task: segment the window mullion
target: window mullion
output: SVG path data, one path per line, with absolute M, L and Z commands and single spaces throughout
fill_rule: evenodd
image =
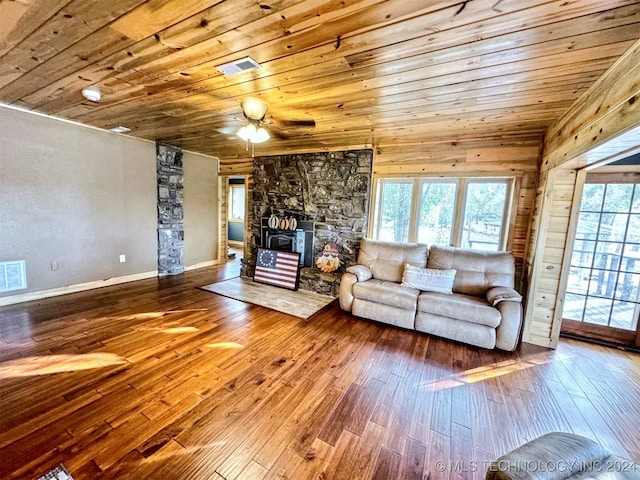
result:
M 507 239 L 511 224 L 511 210 L 514 206 L 513 204 L 518 200 L 514 198 L 514 192 L 515 188 L 514 181 L 510 181 L 506 180 L 506 191 L 503 215 L 502 225 L 501 225 L 499 249 L 504 251 L 506 248 Z
M 453 246 L 460 247 L 462 240 L 462 231 L 465 212 L 467 182 L 467 180 L 461 177 L 458 181 L 458 190 L 456 193 L 456 205 L 454 218 L 453 239 Z
M 382 217 L 384 197 L 384 185 L 385 183 L 383 179 L 378 179 L 376 188 L 377 198 L 375 204 L 375 213 L 376 211 L 374 226 L 374 238 L 379 238 L 380 233 L 380 229 L 382 222 Z
M 417 233 L 418 214 L 418 210 L 421 192 L 421 182 L 419 178 L 415 178 L 413 183 L 412 196 L 411 208 L 410 217 L 411 220 L 409 224 L 408 241 L 411 242 L 415 242 Z

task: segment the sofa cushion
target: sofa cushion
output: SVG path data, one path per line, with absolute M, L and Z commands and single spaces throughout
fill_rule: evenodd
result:
M 409 310 L 367 300 L 355 298 L 353 302 L 352 313 L 356 316 L 370 319 L 390 325 L 413 330 L 415 323 L 415 310 Z
M 456 269 L 457 272 L 453 288 L 453 293 L 460 293 L 469 295 L 484 296 L 489 288 L 499 286 L 514 288 L 515 269 L 513 257 L 509 252 L 495 252 L 437 246 L 432 246 L 429 251 L 427 268 L 443 269 Z
M 496 341 L 496 329 L 479 324 L 428 313 L 424 312 L 418 312 L 415 319 L 415 329 L 421 332 L 488 349 L 495 349 Z
M 359 282 L 353 285 L 353 294 L 356 299 L 363 299 L 392 306 L 415 311 L 418 296 L 421 292 L 417 289 L 403 286 L 398 283 L 374 279 L 363 282 Z
M 419 297 L 418 302 L 418 311 L 448 317 L 494 328 L 500 324 L 501 316 L 498 310 L 488 304 L 485 298 L 459 294 L 450 295 L 441 293 L 431 292 L 422 292 Z
M 421 268 L 406 264 L 402 279 L 402 285 L 409 287 L 416 288 L 422 291 L 427 291 L 445 293 L 451 294 L 456 272 L 456 270 L 441 270 Z
M 409 264 L 423 268 L 426 266 L 428 250 L 428 246 L 423 244 L 407 243 L 389 242 L 366 239 L 362 239 L 357 263 L 368 267 L 373 274 L 373 278 L 383 280 L 401 283 L 405 264 Z

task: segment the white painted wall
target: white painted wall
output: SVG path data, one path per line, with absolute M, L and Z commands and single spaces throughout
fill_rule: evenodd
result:
M 0 297 L 13 296 L 146 273 L 152 276 L 157 269 L 157 189 L 155 147 L 154 143 L 0 106 L 0 260 L 26 260 L 27 289 L 0 293 Z M 217 174 L 218 168 L 217 159 L 185 152 L 185 266 L 217 260 Z M 121 264 L 118 257 L 126 254 L 126 262 Z M 52 270 L 51 262 L 57 262 L 58 270 Z
M 183 154 L 184 180 L 184 259 L 185 267 L 209 263 L 217 260 L 218 254 L 218 239 L 219 235 L 218 222 L 218 159 L 186 151 Z

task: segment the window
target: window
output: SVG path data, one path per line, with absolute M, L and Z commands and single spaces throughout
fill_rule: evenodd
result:
M 229 221 L 240 222 L 244 222 L 245 216 L 245 189 L 244 185 L 230 185 L 228 199 L 229 203 L 228 210 L 228 217 Z
M 413 181 L 391 180 L 381 182 L 380 187 L 380 203 L 378 239 L 389 241 L 408 241 L 409 233 L 410 213 L 413 190 Z
M 640 184 L 626 183 L 587 183 L 584 187 L 578 220 L 562 318 L 628 330 L 636 331 L 640 306 Z
M 460 178 L 438 179 L 427 178 L 405 179 L 386 179 L 377 180 L 375 212 L 373 226 L 373 237 L 380 240 L 417 242 L 426 244 L 449 245 L 486 250 L 500 250 L 506 247 L 507 231 L 513 185 L 513 179 L 507 178 Z

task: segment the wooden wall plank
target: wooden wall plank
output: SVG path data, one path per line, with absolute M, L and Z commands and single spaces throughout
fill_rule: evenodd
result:
M 565 115 L 551 127 L 544 143 L 542 170 L 539 182 L 544 188 L 544 195 L 539 188 L 537 201 L 541 209 L 539 214 L 534 215 L 535 253 L 527 260 L 534 273 L 539 273 L 540 279 L 534 277 L 529 294 L 524 339 L 533 343 L 555 346 L 559 335 L 567 272 L 566 262 L 570 251 L 572 226 L 570 222 L 571 215 L 580 199 L 574 198 L 577 178 L 583 178 L 583 174 L 577 176 L 575 168 L 603 159 L 589 153 L 597 146 L 604 145 L 603 154 L 613 155 L 618 154 L 634 142 L 629 134 L 636 129 L 640 130 L 640 110 L 635 99 L 640 93 L 640 80 L 638 76 L 640 61 L 640 40 L 580 98 Z M 556 302 L 551 307 L 543 296 L 549 293 L 556 296 Z M 616 137 L 626 135 L 629 139 L 616 144 Z M 532 318 L 537 318 L 537 326 L 533 326 Z M 635 142 L 637 147 L 640 143 L 636 135 Z M 611 147 L 605 147 L 610 143 L 615 145 Z

